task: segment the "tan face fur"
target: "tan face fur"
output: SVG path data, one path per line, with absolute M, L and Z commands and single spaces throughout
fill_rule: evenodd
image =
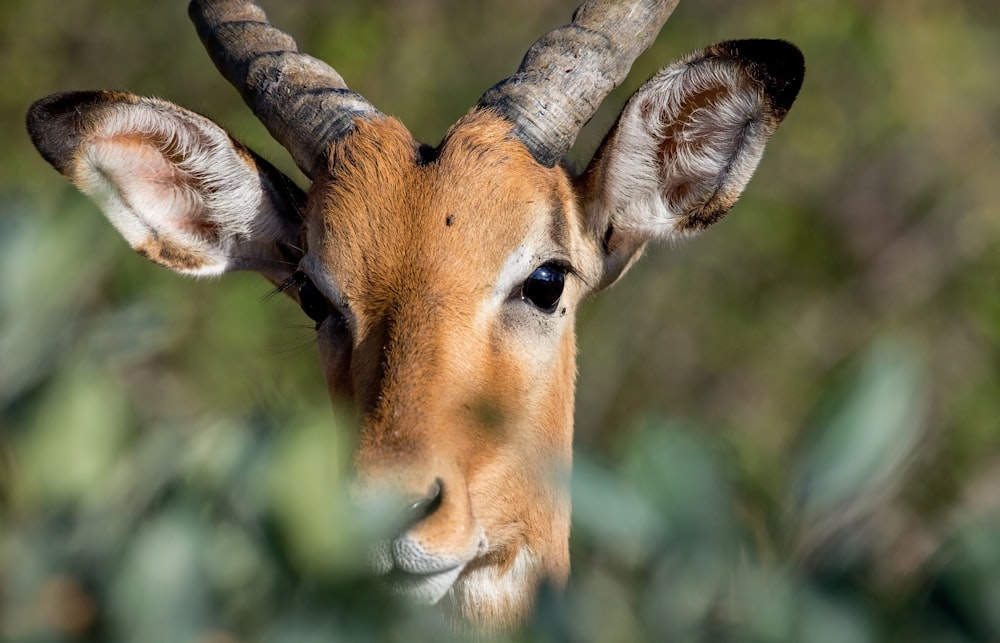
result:
M 576 305 L 600 273 L 600 251 L 588 236 L 565 171 L 538 165 L 524 147 L 508 136 L 509 124 L 486 112 L 459 121 L 432 160 L 421 159 L 417 144 L 397 120 L 383 119 L 362 125 L 331 154 L 331 178 L 314 183 L 306 216 L 306 254 L 300 266 L 337 310 L 318 328 L 320 349 L 332 395 L 353 394 L 362 417 L 356 460 L 360 494 L 389 492 L 416 503 L 440 483 L 439 506 L 400 537 L 458 576 L 454 589 L 461 609 L 499 614 L 521 613 L 530 603 L 531 589 L 542 574 L 563 582 L 568 572 L 569 505 L 564 483 L 570 468 L 575 357 L 573 321 Z M 548 314 L 521 298 L 522 284 L 537 267 L 554 262 L 573 267 L 556 310 Z M 399 542 L 392 542 L 381 567 L 416 572 Z M 489 589 L 517 563 L 524 578 L 506 594 Z M 463 593 L 476 593 L 476 602 L 461 601 Z

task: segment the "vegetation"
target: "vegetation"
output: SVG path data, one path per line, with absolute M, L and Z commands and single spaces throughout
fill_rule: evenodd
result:
M 803 91 L 742 200 L 727 220 L 690 244 L 652 249 L 623 282 L 588 304 L 581 315 L 572 586 L 565 598 L 545 592 L 535 620 L 515 641 L 1000 641 L 1000 220 L 995 189 L 1000 170 L 1000 5 L 991 0 L 705 1 L 682 3 L 661 37 L 580 138 L 574 158 L 585 160 L 632 89 L 667 61 L 706 43 L 736 37 L 782 37 L 801 45 L 809 66 Z M 211 116 L 292 175 L 302 177 L 215 71 L 187 21 L 183 3 L 138 3 L 127 0 L 9 0 L 0 6 L 0 125 L 5 150 L 0 155 L 0 641 L 441 641 L 449 632 L 435 612 L 395 603 L 365 579 L 358 527 L 340 491 L 350 472 L 351 412 L 330 408 L 302 313 L 253 275 L 228 276 L 220 282 L 185 281 L 134 256 L 92 206 L 38 157 L 23 131 L 23 114 L 32 99 L 70 88 L 119 88 L 164 97 Z M 431 143 L 493 83 L 511 72 L 534 37 L 568 18 L 573 5 L 562 0 L 395 0 L 330 2 L 266 1 L 271 20 L 295 35 L 303 49 L 332 62 L 354 88 Z

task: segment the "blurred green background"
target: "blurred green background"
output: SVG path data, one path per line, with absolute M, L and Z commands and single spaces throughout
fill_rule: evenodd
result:
M 564 599 L 543 593 L 536 620 L 514 638 L 533 641 L 1000 641 L 1000 205 L 1000 5 L 993 0 L 745 0 L 687 0 L 581 137 L 571 158 L 584 164 L 630 92 L 667 61 L 711 42 L 738 37 L 779 37 L 800 45 L 809 65 L 803 91 L 740 203 L 723 223 L 689 244 L 652 249 L 621 283 L 585 306 L 580 317 L 572 588 Z M 306 319 L 253 274 L 208 281 L 183 280 L 133 255 L 95 209 L 36 155 L 23 129 L 23 112 L 38 97 L 65 89 L 113 88 L 166 98 L 208 115 L 300 181 L 301 176 L 210 64 L 179 2 L 7 0 L 0 7 L 0 445 L 0 641 L 438 641 L 448 635 L 436 613 L 395 604 L 365 582 L 356 529 L 338 491 L 349 474 L 350 411 L 329 408 Z M 331 62 L 353 87 L 431 144 L 492 84 L 514 70 L 533 39 L 570 18 L 574 0 L 396 0 L 328 2 L 277 0 L 264 3 L 272 22 L 295 35 L 302 49 Z

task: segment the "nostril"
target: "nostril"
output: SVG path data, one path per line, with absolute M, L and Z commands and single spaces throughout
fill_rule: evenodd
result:
M 406 530 L 424 520 L 431 515 L 441 506 L 444 488 L 443 482 L 440 478 L 436 478 L 434 482 L 430 487 L 427 494 L 422 498 L 410 504 L 406 511 Z

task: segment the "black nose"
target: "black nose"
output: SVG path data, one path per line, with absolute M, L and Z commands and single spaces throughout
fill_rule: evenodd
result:
M 405 530 L 407 530 L 431 516 L 441 505 L 444 489 L 443 481 L 437 477 L 424 497 L 412 503 L 406 508 L 404 518 Z

